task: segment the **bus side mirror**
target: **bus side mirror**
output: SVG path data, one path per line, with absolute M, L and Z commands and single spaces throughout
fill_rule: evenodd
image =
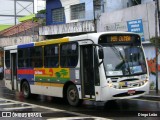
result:
M 103 48 L 100 47 L 98 51 L 99 57 L 99 59 L 104 59 L 104 57 Z

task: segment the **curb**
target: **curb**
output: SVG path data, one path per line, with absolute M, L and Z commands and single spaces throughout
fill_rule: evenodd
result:
M 141 97 L 147 97 L 156 98 L 160 98 L 160 94 L 159 96 L 157 95 L 145 95 Z

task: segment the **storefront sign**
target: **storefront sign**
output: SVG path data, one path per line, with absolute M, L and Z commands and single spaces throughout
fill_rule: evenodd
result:
M 62 34 L 71 33 L 86 32 L 94 32 L 95 30 L 94 23 L 91 19 L 91 21 L 85 21 L 70 23 L 63 24 L 57 25 L 43 26 L 39 28 L 39 34 L 42 35 L 51 35 Z
M 143 34 L 144 30 L 143 32 L 143 26 L 142 19 L 139 19 L 135 20 L 127 21 L 128 30 L 129 32 L 133 32 L 138 33 L 141 37 L 142 41 L 144 41 L 144 32 Z

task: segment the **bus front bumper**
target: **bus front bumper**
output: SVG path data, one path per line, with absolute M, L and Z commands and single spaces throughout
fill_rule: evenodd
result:
M 146 82 L 143 86 L 131 88 L 121 89 L 117 89 L 112 87 L 108 88 L 109 87 L 103 87 L 102 90 L 103 91 L 102 94 L 102 101 L 104 101 L 116 99 L 126 99 L 138 97 L 142 96 L 149 93 L 149 82 Z M 106 93 L 109 93 L 108 97 L 105 93 L 105 91 L 109 91 Z

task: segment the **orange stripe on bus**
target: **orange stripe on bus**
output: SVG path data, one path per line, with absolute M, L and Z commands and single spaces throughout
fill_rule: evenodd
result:
M 35 85 L 44 86 L 50 86 L 59 87 L 63 87 L 64 85 L 65 84 L 53 83 L 47 83 L 39 82 L 35 82 Z

